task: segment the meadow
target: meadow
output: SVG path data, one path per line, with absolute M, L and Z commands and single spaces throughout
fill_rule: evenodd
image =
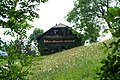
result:
M 97 80 L 97 76 L 96 74 L 100 69 L 101 64 L 100 63 L 101 59 L 105 57 L 106 56 L 101 53 L 103 52 L 102 45 L 103 47 L 102 43 L 98 42 L 100 43 L 95 43 L 85 46 L 81 46 L 77 47 L 67 50 L 50 55 L 46 56 L 43 56 L 43 59 L 41 60 L 38 59 L 38 60 L 33 61 L 33 63 L 32 67 L 30 71 L 30 75 L 26 77 L 28 78 L 26 79 L 33 80 Z M 108 40 L 104 41 L 107 43 L 111 42 L 112 39 Z

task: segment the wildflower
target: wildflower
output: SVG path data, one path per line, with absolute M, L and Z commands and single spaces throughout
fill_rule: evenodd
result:
M 81 56 L 83 56 L 82 54 Z
M 57 66 L 56 66 L 57 68 L 59 67 Z

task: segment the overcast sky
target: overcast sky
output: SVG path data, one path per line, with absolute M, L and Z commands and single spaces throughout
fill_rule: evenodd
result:
M 49 1 L 44 4 L 41 4 L 39 13 L 40 17 L 39 19 L 35 19 L 34 22 L 34 26 L 37 27 L 38 27 L 46 31 L 47 30 L 53 26 L 57 23 L 58 25 L 58 23 L 62 23 L 68 25 L 70 24 L 66 21 L 65 17 L 68 13 L 68 12 L 72 10 L 74 6 L 73 4 L 73 0 L 47 0 Z
M 34 28 L 39 28 L 44 30 L 45 31 L 46 31 L 52 27 L 56 24 L 62 23 L 69 26 L 70 24 L 66 21 L 65 17 L 68 13 L 69 12 L 73 9 L 74 6 L 73 1 L 74 0 L 47 0 L 49 1 L 43 4 L 44 3 L 42 3 L 39 8 L 40 10 L 41 11 L 38 11 L 38 15 L 39 13 L 40 17 L 39 19 L 33 19 L 35 20 L 31 23 L 29 24 L 31 24 L 35 27 L 33 28 L 28 31 L 27 32 L 28 37 L 33 32 Z M 4 32 L 3 29 L 0 29 L 0 37 L 1 37 L 6 40 L 13 39 L 15 38 L 11 38 L 10 36 L 4 36 L 3 33 Z M 107 37 L 108 38 L 112 37 L 110 36 L 112 35 L 108 35 Z M 101 38 L 103 39 L 103 40 L 107 38 Z
M 40 16 L 40 18 L 38 19 L 34 19 L 34 22 L 32 24 L 36 27 L 44 30 L 45 31 L 46 31 L 52 27 L 56 24 L 62 23 L 69 26 L 70 24 L 66 21 L 65 17 L 68 13 L 69 12 L 73 9 L 74 6 L 73 1 L 74 0 L 47 0 L 49 1 L 44 4 L 41 4 L 40 7 L 40 11 L 38 12 Z M 111 37 L 110 33 L 109 35 L 105 36 L 107 37 L 102 38 L 102 41 L 106 39 Z M 30 35 L 33 30 L 32 28 L 31 30 L 29 30 L 27 34 Z
M 36 27 L 44 30 L 45 31 L 46 31 L 52 27 L 56 24 L 62 23 L 66 25 L 70 25 L 69 24 L 66 20 L 65 17 L 68 13 L 69 12 L 73 9 L 74 6 L 73 1 L 74 0 L 47 0 L 49 1 L 43 4 L 41 4 L 39 8 L 40 8 L 40 11 L 38 12 L 40 16 L 40 18 L 38 19 L 34 19 L 34 22 L 32 24 Z M 28 31 L 28 35 L 34 30 L 32 29 Z
M 43 4 L 44 3 L 42 3 L 39 8 L 40 10 L 41 11 L 38 11 L 38 15 L 39 13 L 40 17 L 39 19 L 33 19 L 35 20 L 31 23 L 34 27 L 34 28 L 29 30 L 27 33 L 28 36 L 32 33 L 35 27 L 43 29 L 45 31 L 49 29 L 55 25 L 56 24 L 62 23 L 66 25 L 68 25 L 70 24 L 66 21 L 65 16 L 69 13 L 67 12 L 71 11 L 74 6 L 73 4 L 73 0 L 47 0 L 49 1 Z M 3 29 L 0 29 L 0 37 L 2 37 L 2 38 L 7 40 L 12 39 L 14 39 L 9 36 L 4 36 L 3 33 L 4 32 Z

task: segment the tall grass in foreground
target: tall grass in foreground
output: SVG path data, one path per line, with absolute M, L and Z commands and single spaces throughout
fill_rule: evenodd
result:
M 52 55 L 46 56 L 44 58 L 41 62 L 39 61 L 35 61 L 31 70 L 32 74 L 28 76 L 28 79 L 31 80 L 94 80 L 96 76 L 96 71 L 97 73 L 99 69 L 101 64 L 100 65 L 100 61 L 102 57 L 102 50 L 101 52 L 99 48 L 102 46 L 102 43 L 94 43 L 96 44 L 92 44 L 87 46 L 82 46 L 78 47 L 68 50 L 58 53 Z

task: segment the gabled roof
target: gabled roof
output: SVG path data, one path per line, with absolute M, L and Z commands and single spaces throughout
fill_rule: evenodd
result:
M 61 23 L 59 24 L 57 24 L 51 28 L 59 28 L 64 27 L 68 27 L 68 26 Z
M 42 37 L 44 35 L 50 30 L 53 28 L 58 28 L 67 27 L 68 29 L 68 26 L 61 23 L 57 24 L 51 28 L 47 31 L 43 33 L 43 34 L 38 36 L 36 39 L 38 39 Z

